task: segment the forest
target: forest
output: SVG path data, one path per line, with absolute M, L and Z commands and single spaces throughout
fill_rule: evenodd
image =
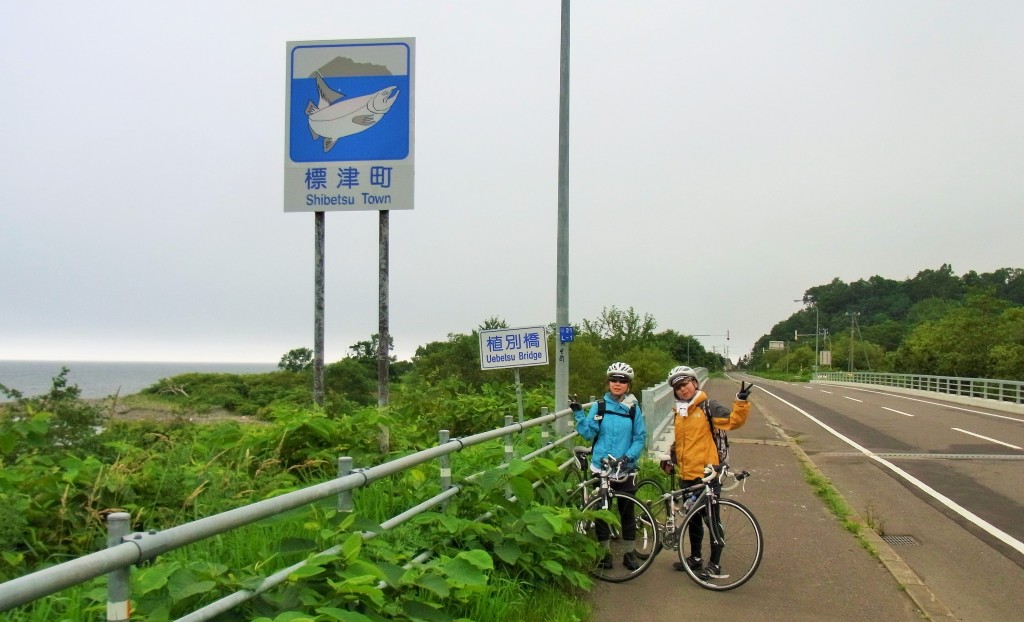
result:
M 923 270 L 911 279 L 900 281 L 874 276 L 847 284 L 838 278 L 827 284 L 810 287 L 803 295 L 804 308 L 776 325 L 756 342 L 752 354 L 740 360 L 741 366 L 757 372 L 799 374 L 813 369 L 816 333 L 819 350 L 830 353 L 830 362 L 823 356 L 820 369 L 887 372 L 1024 381 L 1024 269 L 1006 268 L 980 274 L 972 270 L 958 277 L 947 263 L 936 270 Z

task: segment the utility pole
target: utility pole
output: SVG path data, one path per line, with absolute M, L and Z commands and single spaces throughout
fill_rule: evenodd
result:
M 855 317 L 860 314 L 856 312 L 849 312 L 845 315 L 849 315 L 851 319 L 850 350 L 849 361 L 849 370 L 852 374 L 854 370 L 854 337 Z

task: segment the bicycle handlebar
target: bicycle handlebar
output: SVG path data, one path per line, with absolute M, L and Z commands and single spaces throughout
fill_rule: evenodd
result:
M 618 459 L 609 454 L 601 459 L 600 463 L 602 467 L 600 475 L 606 477 L 614 481 L 621 481 L 627 477 L 628 473 L 623 471 L 628 461 L 625 457 Z

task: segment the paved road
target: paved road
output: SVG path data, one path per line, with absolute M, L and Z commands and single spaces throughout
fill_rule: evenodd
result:
M 856 512 L 871 519 L 888 536 L 908 536 L 914 544 L 893 545 L 893 549 L 957 619 L 971 622 L 1024 619 L 1024 543 L 1024 492 L 1020 485 L 1024 472 L 1024 416 L 986 409 L 845 386 L 761 382 L 763 391 L 757 402 L 763 414 L 780 422 L 788 435 L 795 438 L 823 473 L 832 480 Z
M 766 534 L 766 554 L 760 570 L 749 583 L 729 593 L 706 592 L 672 569 L 673 553 L 664 551 L 651 569 L 639 579 L 620 585 L 600 584 L 593 593 L 597 621 L 674 620 L 689 613 L 736 619 L 781 620 L 918 620 L 923 618 L 977 622 L 1024 619 L 1024 519 L 1024 416 L 854 387 L 755 380 L 759 386 L 748 425 L 733 434 L 732 464 L 756 473 L 744 491 L 731 492 L 755 512 Z M 803 460 L 830 479 L 853 510 L 892 540 L 892 545 L 869 532 L 885 563 L 873 559 L 834 519 L 804 480 Z M 713 398 L 729 400 L 742 376 L 733 374 L 731 380 L 712 380 L 706 388 Z
M 802 622 L 823 620 L 908 621 L 924 619 L 917 605 L 884 565 L 868 554 L 851 534 L 843 529 L 805 482 L 800 449 L 785 441 L 785 435 L 771 425 L 778 403 L 764 394 L 753 397 L 753 411 L 746 427 L 732 433 L 732 465 L 755 473 L 743 490 L 737 489 L 728 494 L 744 503 L 756 514 L 765 534 L 765 556 L 758 572 L 748 583 L 735 590 L 719 593 L 701 589 L 682 573 L 673 570 L 674 552 L 664 550 L 644 576 L 623 584 L 598 584 L 592 593 L 596 622 L 616 622 L 677 620 L 684 617 L 713 615 L 716 619 Z M 706 388 L 711 397 L 724 401 L 733 398 L 737 384 L 727 380 L 712 380 Z M 929 612 L 935 620 L 942 619 L 939 608 Z M 916 593 L 927 594 L 926 587 L 912 586 Z

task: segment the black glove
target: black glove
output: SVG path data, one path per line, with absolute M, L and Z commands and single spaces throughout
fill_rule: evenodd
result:
M 736 399 L 744 401 L 748 399 L 750 392 L 754 387 L 754 383 L 745 383 L 741 380 L 741 387 L 740 391 L 736 395 Z
M 577 395 L 575 394 L 570 396 L 569 397 L 569 408 L 574 412 L 578 412 L 582 410 L 582 405 L 578 402 Z

